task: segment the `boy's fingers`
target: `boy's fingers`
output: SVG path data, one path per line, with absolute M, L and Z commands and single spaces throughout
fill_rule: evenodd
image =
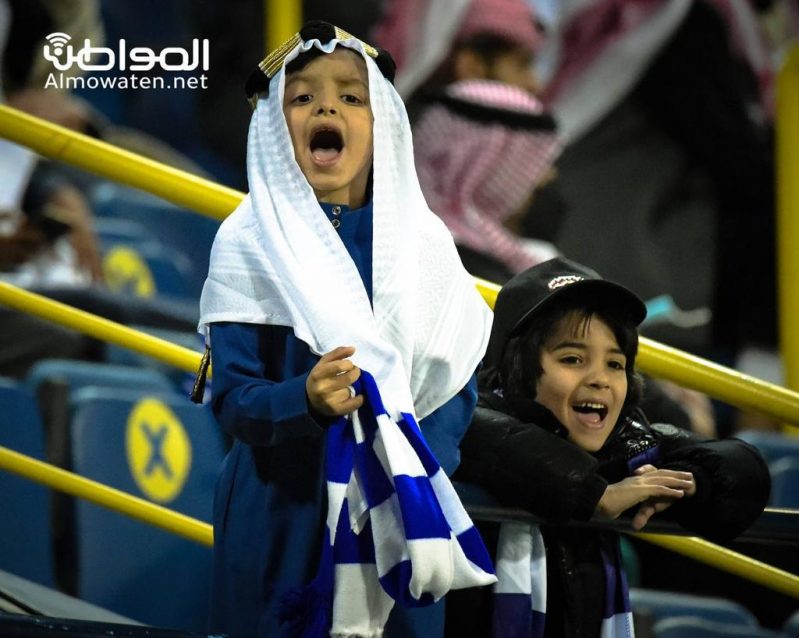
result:
M 635 530 L 641 530 L 648 522 L 651 517 L 655 512 L 655 508 L 649 503 L 643 503 L 638 509 L 632 521 L 632 525 Z
M 678 489 L 689 489 L 692 485 L 692 481 L 674 477 L 663 477 L 655 481 L 651 482 L 652 485 L 656 485 Z
M 657 470 L 652 464 L 646 464 L 641 466 L 634 471 L 634 474 L 639 476 Z
M 352 385 L 360 376 L 360 369 L 354 367 L 346 372 L 336 374 L 331 376 L 326 376 L 323 371 L 318 375 L 311 375 L 312 384 L 317 392 L 325 394 L 333 393 Z
M 683 489 L 676 488 L 660 485 L 653 490 L 652 495 L 661 498 L 671 498 L 678 499 L 683 497 L 685 493 Z
M 655 472 L 660 476 L 677 478 L 683 480 L 690 480 L 694 479 L 692 473 L 683 471 L 662 469 Z
M 336 395 L 336 400 L 332 401 L 333 405 L 329 405 L 328 407 L 331 413 L 337 416 L 343 416 L 352 412 L 353 412 L 361 407 L 363 403 L 363 396 L 359 395 L 352 397 L 349 391 L 346 391 L 346 398 L 342 400 L 341 396 Z
M 328 362 L 340 360 L 348 357 L 355 353 L 355 348 L 351 346 L 340 346 L 326 353 L 320 358 L 320 362 Z
M 312 368 L 311 375 L 316 379 L 336 378 L 336 376 L 349 371 L 355 367 L 353 363 L 347 359 L 340 360 L 325 362 L 321 360 Z
M 363 405 L 364 397 L 361 395 L 357 395 L 350 398 L 343 402 L 340 406 L 343 411 L 342 414 L 348 414 L 358 409 Z

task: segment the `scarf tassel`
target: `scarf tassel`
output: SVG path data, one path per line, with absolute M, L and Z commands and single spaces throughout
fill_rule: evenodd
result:
M 281 631 L 281 638 L 328 638 L 332 620 L 333 592 L 333 570 L 332 551 L 328 541 L 323 547 L 319 570 L 316 576 L 307 586 L 286 592 L 281 599 L 278 615 Z

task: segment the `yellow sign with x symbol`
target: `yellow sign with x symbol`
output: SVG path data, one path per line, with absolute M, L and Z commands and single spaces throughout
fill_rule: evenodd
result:
M 126 431 L 126 447 L 128 464 L 132 475 L 138 487 L 150 500 L 162 503 L 172 502 L 180 493 L 191 469 L 192 457 L 192 450 L 189 438 L 179 419 L 167 405 L 155 398 L 147 397 L 138 402 L 131 411 L 128 419 Z

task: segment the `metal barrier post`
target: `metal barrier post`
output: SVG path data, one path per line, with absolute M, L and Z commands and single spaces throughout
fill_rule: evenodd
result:
M 780 347 L 785 373 L 785 385 L 794 390 L 799 389 L 799 251 L 794 243 L 799 239 L 799 44 L 795 44 L 786 57 L 777 79 L 776 125 L 777 177 L 777 238 L 779 327 Z
M 156 527 L 206 546 L 213 546 L 213 527 L 209 524 L 142 499 L 28 456 L 0 446 L 0 471 L 7 471 L 46 486 L 83 499 Z
M 302 22 L 302 0 L 265 0 L 265 9 L 264 13 L 267 53 L 277 48 L 285 41 L 300 30 Z

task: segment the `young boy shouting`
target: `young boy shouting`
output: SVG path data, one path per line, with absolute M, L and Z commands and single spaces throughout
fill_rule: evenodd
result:
M 556 636 L 631 637 L 633 629 L 625 581 L 620 565 L 617 534 L 572 524 L 596 518 L 615 519 L 629 510 L 632 528 L 640 531 L 654 514 L 674 520 L 687 530 L 715 540 L 730 540 L 742 532 L 761 514 L 768 500 L 770 482 L 767 465 L 756 449 L 739 439 L 708 440 L 669 424 L 650 424 L 637 405 L 641 388 L 634 366 L 638 345 L 637 327 L 646 315 L 645 305 L 634 293 L 575 262 L 556 257 L 516 275 L 499 292 L 485 367 L 480 374 L 480 406 L 462 444 L 463 459 L 458 478 L 483 486 L 505 504 L 523 507 L 547 523 L 540 526 L 510 524 L 499 531 L 497 570 L 499 581 L 492 603 L 494 636 L 521 635 L 547 638 Z
M 221 227 L 212 250 L 210 269 L 201 300 L 201 330 L 211 343 L 214 372 L 212 407 L 221 425 L 234 441 L 216 491 L 212 629 L 236 635 L 380 636 L 393 601 L 402 598 L 406 606 L 422 606 L 440 598 L 447 589 L 494 582 L 490 564 L 459 579 L 464 565 L 465 539 L 477 534 L 461 519 L 427 545 L 431 519 L 417 513 L 424 503 L 374 495 L 387 486 L 400 490 L 397 474 L 438 495 L 447 474 L 458 465 L 458 445 L 476 403 L 475 371 L 487 343 L 491 315 L 459 261 L 450 234 L 425 204 L 414 170 L 410 131 L 404 106 L 391 85 L 394 67 L 389 57 L 330 24 L 313 22 L 264 60 L 247 85 L 255 107 L 248 140 L 249 195 Z M 391 421 L 409 426 L 410 446 L 402 435 L 365 449 L 359 413 L 380 403 L 369 389 L 373 377 Z M 398 606 L 386 629 L 386 636 L 440 635 L 443 613 L 437 605 L 408 612 Z M 405 463 L 391 480 L 368 484 L 375 468 L 386 470 L 399 447 Z M 426 560 L 413 563 L 415 550 L 446 543 L 446 551 L 421 552 Z M 407 597 L 391 587 L 410 578 Z M 397 562 L 381 560 L 385 551 L 403 554 Z M 358 449 L 340 443 L 354 431 Z M 414 418 L 419 419 L 426 444 L 418 436 Z M 399 524 L 384 524 L 385 509 Z M 348 454 L 355 459 L 341 479 Z M 332 619 L 316 612 L 331 607 Z M 371 465 L 356 464 L 371 453 Z

